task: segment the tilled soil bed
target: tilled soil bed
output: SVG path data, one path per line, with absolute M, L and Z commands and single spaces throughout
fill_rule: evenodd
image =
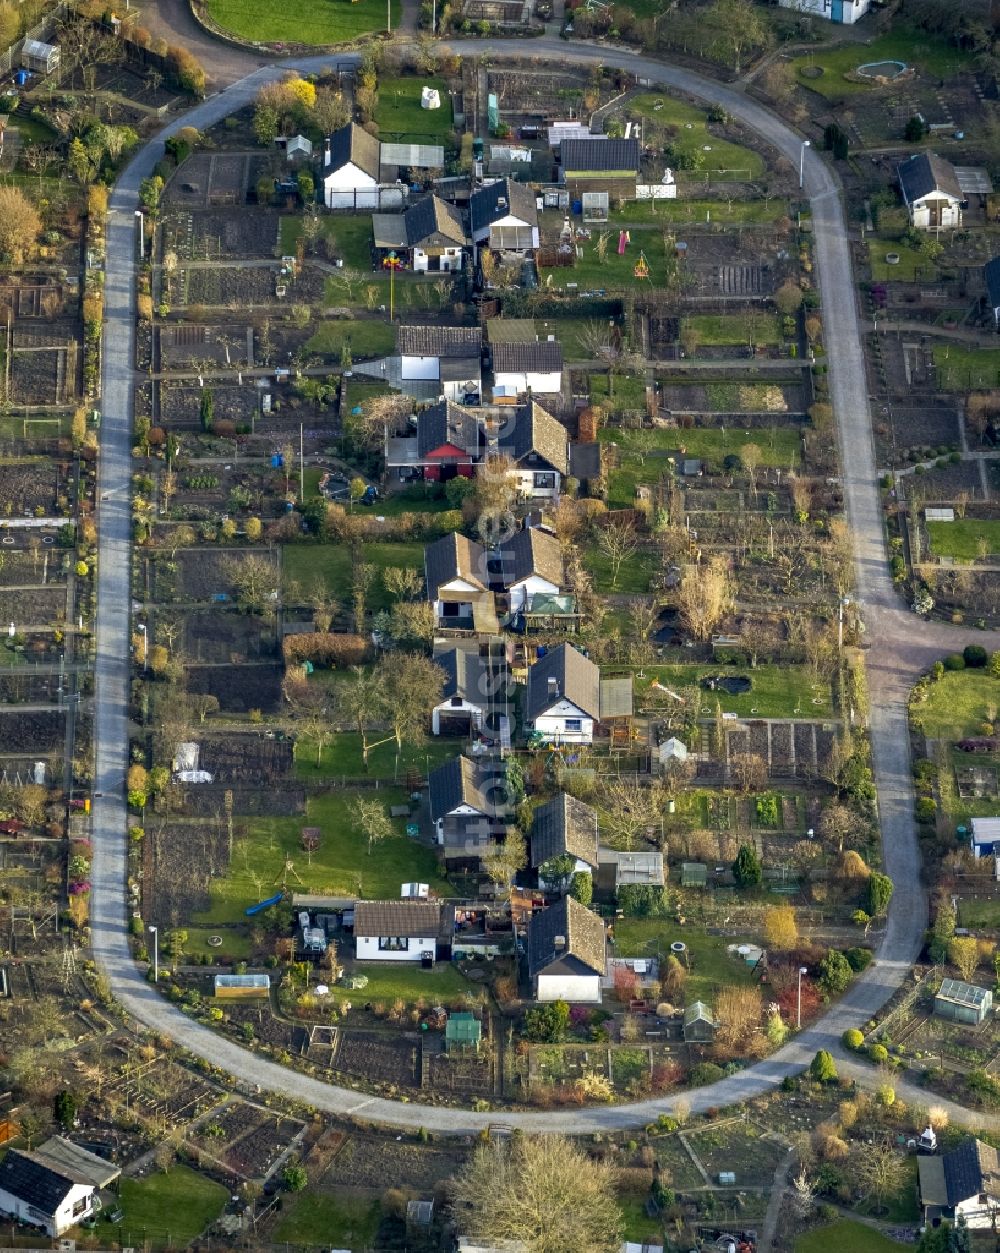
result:
M 7 754 L 34 753 L 49 753 L 62 747 L 65 735 L 65 712 L 54 710 L 42 712 L 22 712 L 0 713 L 0 753 Z
M 277 712 L 281 701 L 282 667 L 278 662 L 272 664 L 250 663 L 233 665 L 190 666 L 186 668 L 186 685 L 189 692 L 214 696 L 219 700 L 220 708 L 224 713 L 246 713 L 255 708 L 266 714 Z

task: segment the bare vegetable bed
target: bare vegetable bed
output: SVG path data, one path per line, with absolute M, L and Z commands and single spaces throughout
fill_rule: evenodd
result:
M 207 326 L 187 323 L 157 327 L 160 369 L 165 370 L 183 370 L 198 362 L 211 362 L 218 366 L 239 366 L 248 364 L 248 336 L 253 333 L 244 325 Z M 226 353 L 228 347 L 228 363 Z
M 228 791 L 232 793 L 234 813 L 242 816 L 263 817 L 285 817 L 304 812 L 306 795 L 303 789 L 285 784 L 277 785 L 273 779 L 269 788 L 263 789 L 253 785 L 230 787 L 215 784 L 194 786 L 185 790 L 178 789 L 183 812 L 193 817 L 213 817 L 224 811 L 224 793 Z
M 147 885 L 156 887 L 147 893 L 155 923 L 161 926 L 177 926 L 178 920 L 190 918 L 193 913 L 206 909 L 210 902 L 208 887 L 211 879 L 225 872 L 229 865 L 227 835 L 224 821 L 171 822 L 157 816 L 147 817 L 143 854 Z
M 267 1117 L 258 1127 L 238 1140 L 225 1154 L 223 1161 L 231 1168 L 247 1178 L 262 1178 L 266 1176 L 302 1128 L 302 1123 L 297 1120 L 272 1115 Z
M 49 545 L 34 554 L 26 549 L 10 548 L 5 547 L 0 550 L 0 586 L 21 586 L 42 582 L 44 573 L 46 583 L 52 584 L 62 572 L 65 555 L 63 551 Z M 47 565 L 43 554 L 47 550 L 48 556 Z M 0 477 L 4 468 L 0 466 Z
M 18 629 L 29 626 L 46 626 L 64 621 L 67 595 L 66 588 L 57 584 L 52 587 L 24 589 L 4 594 L 0 599 L 0 615 L 5 623 L 13 622 Z
M 211 256 L 268 258 L 275 255 L 278 232 L 279 213 L 270 209 L 245 209 L 238 213 L 211 210 L 193 213 L 191 217 L 190 248 L 188 255 L 192 258 Z
M 268 549 L 246 549 L 235 550 L 213 549 L 192 549 L 179 551 L 175 558 L 177 569 L 175 594 L 179 600 L 206 601 L 220 595 L 230 598 L 235 597 L 236 591 L 229 568 L 232 559 L 250 554 L 274 558 Z M 157 577 L 157 597 L 160 598 L 159 571 Z
M 49 460 L 18 460 L 0 465 L 0 511 L 7 516 L 19 514 L 32 514 L 38 507 L 50 514 L 54 511 L 59 482 L 57 464 Z
M 215 696 L 219 701 L 221 711 L 245 713 L 256 708 L 265 713 L 275 713 L 280 705 L 283 667 L 280 663 L 258 663 L 233 665 L 186 666 L 186 685 L 189 692 Z
M 247 659 L 273 655 L 275 651 L 273 630 L 264 628 L 258 620 L 249 615 L 234 613 L 217 613 L 209 611 L 187 614 L 184 625 L 184 656 L 194 663 L 237 663 Z
M 244 783 L 251 786 L 255 781 L 260 786 L 285 777 L 292 769 L 292 743 L 287 740 L 270 739 L 260 733 L 230 733 L 225 736 L 208 736 L 202 742 L 201 761 L 202 767 L 212 773 L 218 783 Z
M 461 1167 L 468 1155 L 467 1148 L 457 1145 L 445 1150 L 396 1140 L 394 1136 L 354 1133 L 332 1162 L 323 1182 L 369 1187 L 383 1191 L 389 1179 L 393 1186 L 429 1193 L 440 1180 L 452 1177 Z
M 15 349 L 12 356 L 10 370 L 10 398 L 13 403 L 31 405 L 50 405 L 62 403 L 66 397 L 75 394 L 75 352 L 69 355 L 63 348 L 51 348 L 43 351 L 19 351 Z
M 57 700 L 60 681 L 59 674 L 39 674 L 16 671 L 0 674 L 0 703 L 44 703 Z
M 381 1082 L 413 1087 L 419 1084 L 417 1069 L 419 1053 L 419 1042 L 415 1037 L 410 1039 L 373 1033 L 344 1032 L 335 1059 L 335 1068 L 346 1074 L 362 1077 L 372 1082 Z
M 160 421 L 169 426 L 184 426 L 200 428 L 201 388 L 196 385 L 179 383 L 159 384 Z M 241 387 L 234 385 L 220 385 L 214 382 L 211 386 L 215 420 L 228 420 L 240 423 L 248 423 L 259 406 L 259 390 L 249 383 Z

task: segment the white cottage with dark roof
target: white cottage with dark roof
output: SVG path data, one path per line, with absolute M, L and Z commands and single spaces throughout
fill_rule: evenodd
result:
M 108 1187 L 121 1173 L 117 1166 L 57 1135 L 32 1152 L 9 1150 L 0 1163 L 0 1210 L 22 1222 L 43 1228 L 50 1237 L 57 1237 L 101 1209 L 100 1189 Z
M 924 230 L 956 229 L 962 225 L 962 202 L 964 198 L 955 170 L 951 163 L 935 154 L 920 153 L 899 164 L 897 171 L 900 188 L 911 224 L 914 228 Z

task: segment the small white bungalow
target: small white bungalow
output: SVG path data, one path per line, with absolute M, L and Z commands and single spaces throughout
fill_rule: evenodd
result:
M 534 914 L 528 925 L 526 947 L 528 971 L 536 1000 L 543 1002 L 562 1000 L 573 1003 L 600 1003 L 602 996 L 602 981 L 607 965 L 605 928 L 602 919 L 571 897 L 565 896 L 549 907 Z
M 897 168 L 898 179 L 911 224 L 914 228 L 924 230 L 956 229 L 962 226 L 962 202 L 964 198 L 955 169 L 949 161 L 930 153 L 921 153 L 901 162 Z
M 375 901 L 358 901 L 355 906 L 354 929 L 357 961 L 373 961 L 412 962 L 436 959 L 438 939 L 441 927 L 442 902 L 418 899 Z

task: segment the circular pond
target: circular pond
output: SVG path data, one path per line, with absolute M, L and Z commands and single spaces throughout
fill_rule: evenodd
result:
M 746 675 L 717 675 L 715 676 L 707 676 L 701 680 L 702 687 L 710 691 L 724 691 L 731 695 L 744 694 L 750 691 L 752 687 L 752 680 Z

